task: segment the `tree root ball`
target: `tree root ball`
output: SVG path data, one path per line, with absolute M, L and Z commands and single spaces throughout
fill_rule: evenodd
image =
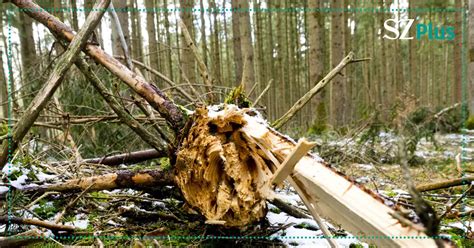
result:
M 177 156 L 175 171 L 175 181 L 182 192 L 188 204 L 205 216 L 210 223 L 219 223 L 229 227 L 244 227 L 263 218 L 267 212 L 265 192 L 269 192 L 269 187 L 266 182 L 271 178 L 275 165 L 271 162 L 248 134 L 249 131 L 258 127 L 249 127 L 249 120 L 262 120 L 255 111 L 248 109 L 240 109 L 233 105 L 225 105 L 197 109 L 193 117 L 193 124 L 183 142 Z M 259 123 L 261 129 L 266 129 L 266 125 Z M 251 121 L 253 126 L 256 121 Z

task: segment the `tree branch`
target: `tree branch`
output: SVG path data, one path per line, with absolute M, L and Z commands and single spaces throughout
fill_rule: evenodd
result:
M 349 64 L 359 61 L 365 61 L 366 59 L 354 59 L 354 53 L 350 52 L 341 62 L 320 81 L 309 91 L 296 102 L 284 115 L 277 120 L 273 122 L 272 126 L 276 129 L 280 128 L 284 125 L 302 108 L 309 102 L 311 98 L 326 86 L 337 74 L 341 72 L 344 67 Z
M 141 96 L 168 121 L 176 133 L 185 125 L 185 119 L 183 114 L 177 106 L 160 90 L 146 81 L 144 78 L 129 69 L 117 60 L 103 51 L 100 47 L 91 44 L 87 44 L 83 51 L 95 61 L 108 69 L 111 73 L 115 75 L 127 84 L 127 85 Z M 46 26 L 55 37 L 57 39 L 66 42 L 70 42 L 74 37 L 74 33 L 72 29 L 44 10 L 38 5 L 29 0 L 11 0 L 11 2 L 21 9 L 32 18 Z
M 84 25 L 72 40 L 68 48 L 56 63 L 53 70 L 48 79 L 26 110 L 15 127 L 12 132 L 12 137 L 8 139 L 8 141 L 3 143 L 2 154 L 0 158 L 0 170 L 5 165 L 10 158 L 12 154 L 16 149 L 18 145 L 36 120 L 39 114 L 43 109 L 51 98 L 56 90 L 59 86 L 65 74 L 71 66 L 74 61 L 81 50 L 86 44 L 88 38 L 92 33 L 102 17 L 106 8 L 110 4 L 111 0 L 102 0 L 94 5 L 94 9 L 101 9 L 101 11 L 92 12 L 88 17 Z M 27 1 L 20 0 L 12 1 L 22 3 Z M 25 11 L 33 11 L 31 8 Z

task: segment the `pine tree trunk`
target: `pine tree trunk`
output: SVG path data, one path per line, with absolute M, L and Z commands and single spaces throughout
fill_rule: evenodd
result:
M 237 0 L 231 0 L 231 5 L 234 10 L 233 12 L 232 10 L 232 25 L 233 45 L 233 49 L 235 65 L 235 79 L 234 84 L 235 86 L 239 85 L 242 79 L 243 61 L 242 57 L 241 44 L 240 21 L 240 14 L 237 9 L 239 8 L 239 1 Z
M 150 67 L 156 70 L 159 70 L 159 56 L 160 56 L 158 48 L 157 31 L 155 24 L 155 11 L 151 11 L 152 8 L 154 8 L 154 1 L 145 1 L 145 7 L 150 10 L 146 12 L 146 28 L 148 36 L 148 55 Z M 152 81 L 157 83 L 161 80 L 156 76 L 152 76 Z M 162 84 L 158 84 L 159 87 L 162 87 Z
M 320 58 L 323 57 L 323 49 L 322 36 L 323 22 L 322 13 L 318 11 L 308 11 L 306 13 L 308 22 L 309 30 L 313 30 L 308 33 L 309 39 L 309 88 L 311 88 L 323 78 L 323 71 L 324 67 L 323 62 Z M 316 112 L 312 122 L 314 122 L 314 126 L 318 128 L 322 128 L 326 125 L 327 115 L 325 101 L 326 89 L 322 89 L 320 93 L 315 96 L 312 101 L 312 105 L 316 106 Z M 308 1 L 308 8 L 313 9 L 319 8 L 320 5 L 318 1 Z
M 185 9 L 180 11 L 180 17 L 188 29 L 191 36 L 192 40 L 195 40 L 194 31 L 193 18 L 191 8 L 193 9 L 194 1 L 184 0 L 180 0 L 180 7 Z M 184 73 L 191 83 L 196 83 L 195 67 L 195 63 L 193 55 L 191 51 L 186 51 L 181 53 L 180 60 L 181 65 Z M 186 41 L 181 33 L 181 39 L 182 47 L 186 47 Z
M 461 54 L 462 46 L 462 36 L 463 38 L 462 29 L 462 19 L 463 17 L 461 11 L 455 11 L 454 16 L 455 23 L 454 24 L 454 28 L 456 35 L 455 34 L 453 57 L 454 55 L 453 71 L 454 75 L 453 92 L 454 92 L 453 97 L 453 103 L 457 103 L 462 102 L 463 98 L 462 83 L 462 52 Z M 462 0 L 455 0 L 455 8 L 460 9 L 463 7 Z
M 331 8 L 335 8 L 339 9 L 333 12 L 332 11 L 331 30 L 331 66 L 334 67 L 344 58 L 344 50 L 345 52 L 344 43 L 344 22 L 343 13 L 341 9 L 343 8 L 343 1 L 339 0 L 331 0 Z M 331 116 L 332 124 L 336 127 L 340 127 L 345 124 L 344 119 L 346 107 L 345 82 L 343 76 L 339 75 L 333 79 L 331 90 L 331 99 L 332 103 Z
M 166 40 L 168 48 L 167 51 L 166 55 L 167 59 L 167 72 L 171 80 L 173 81 L 178 80 L 174 78 L 173 68 L 172 51 L 171 33 L 170 32 L 169 15 L 168 11 L 164 11 L 164 20 Z M 163 6 L 168 9 L 167 4 L 167 0 L 164 0 Z M 177 42 L 179 42 L 178 39 Z

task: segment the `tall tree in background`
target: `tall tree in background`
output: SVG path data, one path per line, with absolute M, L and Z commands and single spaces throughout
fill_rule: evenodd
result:
M 215 0 L 210 0 L 209 3 L 210 3 L 210 7 L 214 10 L 212 12 L 213 21 L 212 30 L 213 28 L 212 35 L 212 50 L 213 48 L 212 56 L 213 58 L 212 69 L 213 78 L 219 85 L 221 81 L 222 83 L 221 68 L 221 62 L 220 45 L 219 32 L 220 34 L 219 28 L 219 24 L 217 15 L 218 13 L 216 4 Z
M 194 31 L 193 17 L 192 12 L 194 1 L 186 0 L 180 0 L 180 7 L 182 8 L 180 12 L 180 17 L 183 22 L 186 26 L 190 34 L 192 39 L 195 40 Z M 182 68 L 183 72 L 188 79 L 192 83 L 196 83 L 195 68 L 195 61 L 192 52 L 188 51 L 183 51 L 180 57 L 180 61 Z M 181 33 L 181 44 L 187 44 L 183 35 Z M 182 45 L 182 47 L 187 47 L 184 45 Z
M 130 48 L 130 42 L 129 19 L 129 12 L 127 6 L 127 1 L 119 0 L 113 0 L 114 8 L 116 9 L 116 13 L 118 17 L 124 37 L 127 44 Z M 122 48 L 119 35 L 116 28 L 114 24 L 112 22 L 112 46 L 113 54 L 117 56 L 124 56 L 123 48 Z
M 418 85 L 419 81 L 418 76 L 418 65 L 417 60 L 418 56 L 417 49 L 417 41 L 416 39 L 413 39 L 409 40 L 409 66 L 410 84 L 408 88 L 409 89 L 413 92 L 414 92 L 414 95 L 418 97 L 419 95 Z M 416 15 L 418 13 L 414 11 L 417 9 L 416 0 L 410 0 L 409 3 L 409 18 L 412 19 L 416 19 Z M 415 38 L 416 34 L 416 30 L 414 29 L 410 29 L 410 36 Z
M 26 80 L 25 76 L 33 67 L 33 66 L 37 60 L 35 42 L 33 35 L 32 19 L 25 14 L 20 12 L 19 15 L 19 27 L 20 41 L 21 51 L 22 71 L 23 79 Z
M 243 64 L 241 46 L 241 37 L 239 11 L 238 13 L 239 4 L 239 0 L 231 0 L 231 4 L 232 8 L 235 11 L 232 11 L 232 22 L 233 44 L 233 49 L 235 65 L 234 69 L 235 75 L 235 81 L 234 85 L 236 85 L 240 84 L 242 75 Z
M 344 18 L 342 9 L 343 9 L 344 2 L 340 0 L 331 0 L 331 7 L 337 9 L 330 14 L 332 18 L 331 23 L 331 50 L 330 63 L 332 67 L 336 67 L 339 63 L 344 57 L 345 48 L 344 45 Z M 338 127 L 342 126 L 344 124 L 346 105 L 345 86 L 344 77 L 341 75 L 337 75 L 333 80 L 331 87 L 331 118 L 332 124 Z
M 322 42 L 323 37 L 322 34 L 322 30 L 324 26 L 323 20 L 321 12 L 316 10 L 320 5 L 318 1 L 308 1 L 308 8 L 311 10 L 306 12 L 309 30 L 308 34 L 309 42 L 309 87 L 312 87 L 323 78 L 323 73 L 324 67 L 322 58 L 323 56 L 323 48 L 324 44 Z M 327 119 L 326 105 L 325 103 L 326 89 L 324 89 L 314 97 L 312 103 L 316 109 L 315 119 L 313 121 L 317 127 L 323 128 L 326 123 Z
M 468 39 L 469 57 L 468 76 L 468 81 L 470 89 L 469 91 L 469 95 L 468 96 L 470 100 L 469 104 L 469 108 L 471 115 L 474 114 L 474 102 L 473 98 L 474 82 L 474 1 L 469 1 L 469 7 L 468 5 L 469 10 L 468 25 Z
M 6 51 L 6 48 L 4 47 L 5 48 L 0 50 L 0 101 L 2 112 L 1 110 L 2 115 L 5 119 L 8 115 L 8 104 L 4 104 L 8 99 L 8 82 L 4 68 L 3 51 Z M 3 30 L 3 7 L 0 6 L 0 30 L 4 31 Z M 4 41 L 4 33 L 0 31 L 0 39 Z
M 77 31 L 79 28 L 77 12 L 77 0 L 70 0 L 70 6 L 73 10 L 71 12 L 72 26 L 75 31 Z
M 132 35 L 131 39 L 132 47 L 132 56 L 136 59 L 143 62 L 144 60 L 143 54 L 142 39 L 142 31 L 141 27 L 142 23 L 140 19 L 140 13 L 138 10 L 138 6 L 136 1 L 132 0 L 131 0 L 133 11 L 131 11 Z
M 171 36 L 169 20 L 169 14 L 167 9 L 163 14 L 164 14 L 164 23 L 166 39 L 166 42 L 168 49 L 166 49 L 167 55 L 167 69 L 166 71 L 170 78 L 170 79 L 175 80 L 174 78 L 173 67 L 172 55 L 172 51 L 171 46 L 172 48 Z M 163 6 L 167 8 L 167 0 L 163 0 Z
M 241 50 L 243 54 L 243 58 L 244 60 L 243 64 L 242 81 L 244 84 L 244 88 L 247 93 L 249 93 L 255 83 L 254 63 L 253 58 L 254 55 L 252 41 L 250 21 L 250 16 L 249 5 L 248 1 L 239 1 L 240 8 L 243 10 L 240 14 L 240 18 L 239 22 L 240 26 L 241 42 Z
M 457 10 L 454 15 L 454 27 L 455 31 L 454 48 L 453 54 L 454 58 L 453 69 L 454 76 L 453 91 L 454 92 L 453 97 L 453 103 L 457 103 L 462 102 L 462 94 L 463 96 L 462 87 L 462 52 L 461 54 L 463 38 L 462 26 L 463 14 L 460 10 L 463 6 L 462 0 L 455 0 L 455 6 Z
M 157 70 L 159 70 L 159 54 L 158 47 L 157 30 L 155 24 L 155 11 L 151 11 L 151 9 L 155 7 L 154 5 L 154 1 L 145 1 L 145 7 L 150 10 L 146 12 L 146 28 L 148 36 L 148 56 L 150 64 L 151 67 Z M 157 82 L 158 84 L 158 77 L 154 76 L 152 76 L 153 81 Z
M 208 66 L 207 51 L 206 32 L 206 28 L 204 14 L 205 13 L 204 9 L 203 0 L 200 0 L 200 14 L 201 30 L 200 28 L 201 36 L 201 44 L 202 50 L 201 52 L 205 65 Z

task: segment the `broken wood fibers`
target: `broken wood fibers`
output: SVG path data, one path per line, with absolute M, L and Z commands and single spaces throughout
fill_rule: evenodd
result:
M 296 143 L 289 138 L 268 127 L 264 120 L 253 117 L 257 114 L 249 109 L 240 109 L 231 105 L 226 105 L 218 113 L 204 109 L 197 109 L 194 118 L 194 122 L 182 145 L 177 157 L 175 180 L 189 204 L 197 209 L 212 223 L 222 223 L 226 226 L 243 227 L 265 216 L 266 212 L 265 199 L 271 197 L 271 189 L 268 182 L 275 170 L 275 165 L 280 164 L 295 149 Z M 299 161 L 294 170 L 290 182 L 297 189 L 302 189 L 297 193 L 306 198 L 305 203 L 309 209 L 313 208 L 326 219 L 341 226 L 355 235 L 360 235 L 360 240 L 375 244 L 381 247 L 436 247 L 434 240 L 408 226 L 403 226 L 393 216 L 395 209 L 388 207 L 378 195 L 351 180 L 329 166 L 319 157 L 308 154 Z
M 207 219 L 211 223 L 221 223 L 227 226 L 243 227 L 264 217 L 267 212 L 266 204 L 265 189 L 270 187 L 266 182 L 271 179 L 275 168 L 273 164 L 257 146 L 254 142 L 249 139 L 241 129 L 246 123 L 243 110 L 231 111 L 225 111 L 225 115 L 208 115 L 208 110 L 204 108 L 198 108 L 194 116 L 194 122 L 178 153 L 176 165 L 175 181 L 181 190 L 188 203 L 199 210 Z

